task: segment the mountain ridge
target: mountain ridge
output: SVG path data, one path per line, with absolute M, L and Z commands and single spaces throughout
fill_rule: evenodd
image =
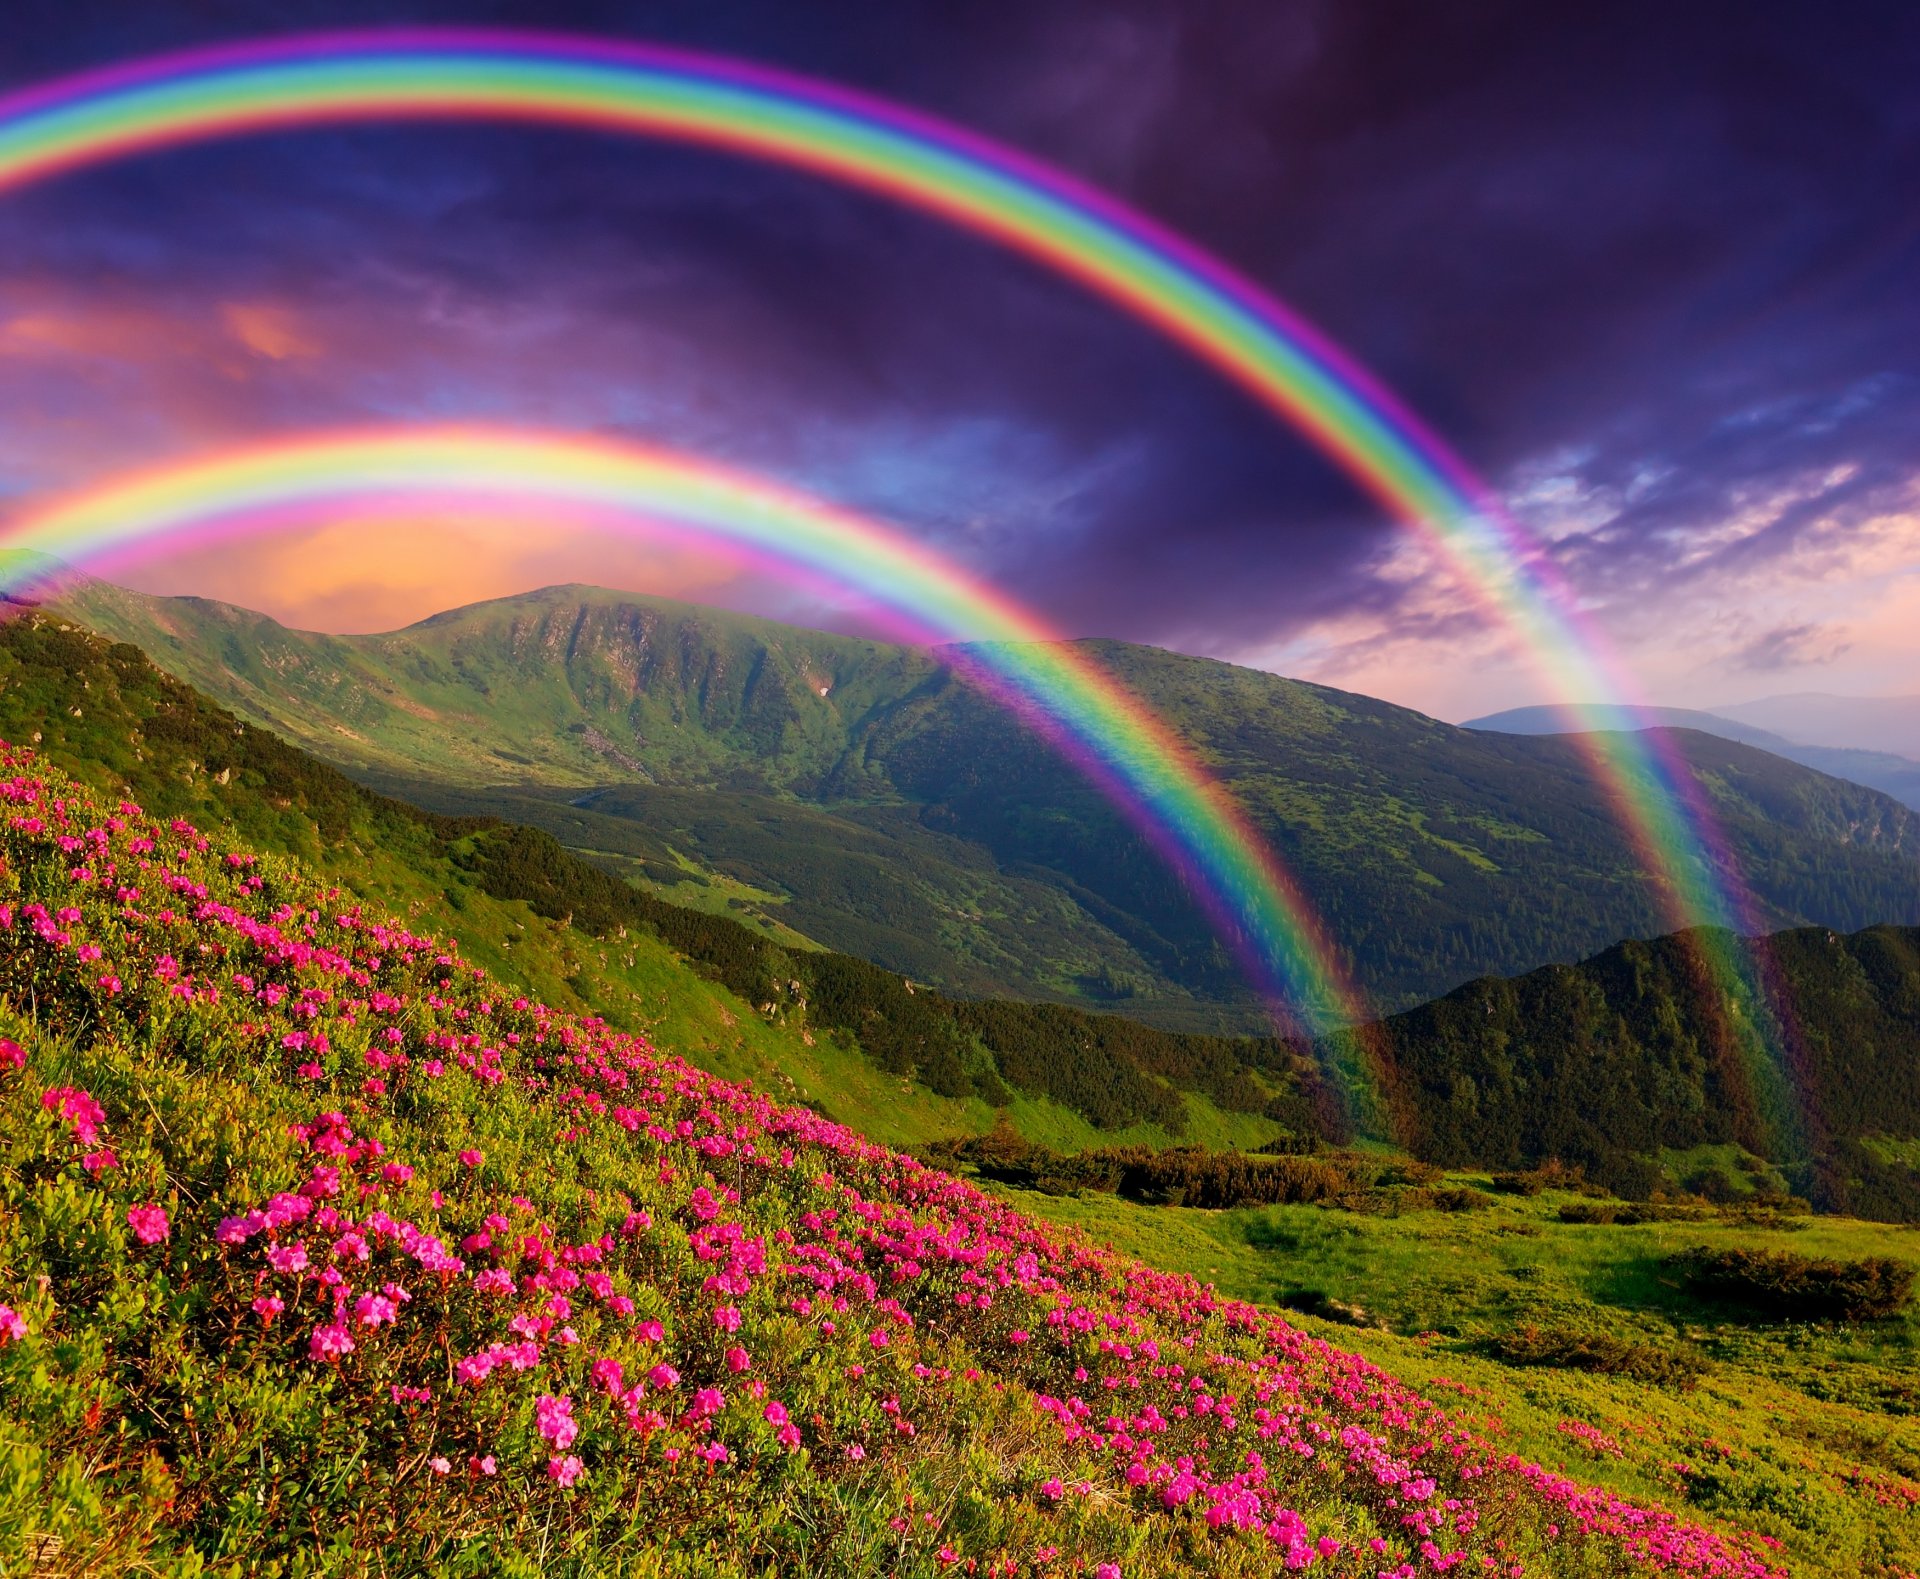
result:
M 1911 809 L 1920 810 L 1920 760 L 1888 752 L 1842 746 L 1806 744 L 1759 726 L 1707 711 L 1669 707 L 1587 709 L 1589 720 L 1597 710 L 1607 727 L 1631 731 L 1651 726 L 1690 729 L 1746 744 L 1835 777 L 1886 793 Z M 1462 728 L 1530 735 L 1568 734 L 1566 715 L 1560 707 L 1530 705 L 1464 721 Z
M 363 779 L 448 812 L 513 811 L 681 901 L 747 912 L 825 945 L 958 990 L 1103 1005 L 1170 1027 L 1250 1030 L 1259 1006 L 1185 884 L 1069 763 L 926 651 L 822 633 L 668 600 L 566 586 L 446 611 L 398 632 L 345 638 L 297 632 L 232 605 L 161 600 L 89 582 L 49 605 L 146 650 L 164 668 Z M 1217 662 L 1095 638 L 1077 644 L 1178 731 L 1312 894 L 1342 954 L 1383 1009 L 1409 1007 L 1468 979 L 1583 958 L 1621 938 L 1662 932 L 1666 917 L 1576 744 L 1465 731 L 1382 701 Z M 1891 799 L 1736 744 L 1677 736 L 1715 802 L 1769 927 L 1920 921 L 1920 819 Z M 885 861 L 859 854 L 872 839 L 887 847 Z

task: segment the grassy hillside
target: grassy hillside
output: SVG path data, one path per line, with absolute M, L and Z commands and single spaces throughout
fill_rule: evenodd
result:
M 502 811 L 623 859 L 675 897 L 718 875 L 716 906 L 952 989 L 1106 1005 L 1168 1027 L 1249 1030 L 1257 1023 L 1238 972 L 1177 880 L 1076 772 L 1006 714 L 921 653 L 628 594 L 567 586 L 453 611 L 392 635 L 340 638 L 290 632 L 258 615 L 196 600 L 156 600 L 88 583 L 65 605 L 240 712 L 373 781 L 453 810 Z M 1576 959 L 1665 923 L 1610 808 L 1572 743 L 1459 730 L 1391 705 L 1232 666 L 1113 642 L 1087 646 L 1191 742 L 1298 873 L 1381 1007 L 1405 1007 L 1472 977 Z M 1920 921 L 1920 823 L 1892 800 L 1738 745 L 1688 733 L 1681 742 L 1724 821 L 1731 851 L 1777 925 L 1859 926 Z
M 1061 1572 L 1129 1579 L 1178 1574 L 1692 1573 L 1764 1579 L 1793 1519 L 1770 1508 L 1718 1507 L 1693 1521 L 1551 1472 L 1511 1451 L 1487 1400 L 1431 1402 L 1363 1359 L 1184 1277 L 1149 1270 L 818 1118 L 710 1077 L 598 1022 L 553 1013 L 472 965 L 449 942 L 360 906 L 286 862 L 208 840 L 187 822 L 95 800 L 27 754 L 0 756 L 0 1458 L 0 1569 L 31 1573 L 874 1574 Z
M 998 1106 L 1038 1140 L 1071 1147 L 1117 1136 L 1153 1143 L 1181 1136 L 1223 1144 L 1249 1144 L 1311 1117 L 1286 1099 L 1305 1060 L 1268 1040 L 1237 1044 L 1165 1034 L 1122 1019 L 1007 1004 L 954 1005 L 856 958 L 797 951 L 736 921 L 657 901 L 531 830 L 481 819 L 446 819 L 373 793 L 322 762 L 239 720 L 156 669 L 139 651 L 42 615 L 26 614 L 0 624 L 0 737 L 26 743 L 103 793 L 133 793 L 158 814 L 191 817 L 273 853 L 291 855 L 362 896 L 411 918 L 437 913 L 471 958 L 558 1005 L 603 1014 L 618 1026 L 661 1037 L 715 1073 L 753 1078 L 898 1145 L 987 1128 Z
M 1887 1255 L 1920 1265 L 1920 1231 L 1699 1204 L 1641 1218 L 1556 1186 L 1532 1196 L 1490 1191 L 1488 1177 L 1454 1174 L 1443 1183 L 1475 1192 L 1484 1210 L 1352 1210 L 1297 1204 L 1219 1211 L 1139 1206 L 1101 1194 L 1007 1193 L 1020 1207 L 1162 1266 L 1200 1277 L 1230 1296 L 1294 1307 L 1290 1319 L 1464 1409 L 1497 1420 L 1506 1448 L 1628 1498 L 1656 1500 L 1766 1531 L 1785 1542 L 1779 1557 L 1796 1573 L 1901 1575 L 1920 1563 L 1920 1319 L 1911 1311 L 1885 1322 L 1780 1321 L 1690 1291 L 1673 1269 L 1673 1258 L 1700 1247 L 1749 1249 L 1852 1263 Z M 1713 1159 L 1740 1178 L 1731 1147 Z
M 1622 945 L 1580 965 L 1475 983 L 1383 1023 L 1365 1060 L 1346 1044 L 1307 1052 L 1271 1039 L 1171 1035 L 1123 1017 L 1001 1000 L 952 1000 L 852 957 L 799 948 L 735 918 L 666 903 L 529 828 L 444 819 L 375 795 L 262 730 L 250 729 L 126 649 L 40 616 L 0 625 L 0 735 L 29 740 L 106 791 L 125 785 L 156 810 L 224 823 L 260 847 L 293 855 L 405 915 L 440 914 L 474 958 L 551 998 L 660 1037 L 710 1070 L 756 1080 L 901 1145 L 987 1130 L 1004 1111 L 1024 1136 L 1061 1151 L 1126 1144 L 1262 1145 L 1278 1135 L 1341 1141 L 1353 1124 L 1447 1165 L 1521 1166 L 1556 1157 L 1635 1195 L 1688 1183 L 1664 1155 L 1734 1141 L 1787 1170 L 1794 1188 L 1824 1207 L 1898 1220 L 1920 1216 L 1920 1078 L 1910 1052 L 1920 1041 L 1920 936 L 1887 928 L 1845 937 L 1810 931 L 1773 939 L 1775 965 L 1801 1016 L 1790 1085 L 1748 1066 L 1677 939 Z

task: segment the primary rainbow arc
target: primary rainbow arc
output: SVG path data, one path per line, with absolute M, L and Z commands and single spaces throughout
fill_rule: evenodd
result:
M 14 570 L 0 570 L 0 588 L 43 578 L 39 554 L 80 568 L 149 545 L 183 546 L 227 533 L 314 523 L 326 510 L 512 509 L 528 522 L 559 509 L 581 512 L 581 523 L 633 534 L 665 527 L 742 549 L 746 555 L 817 572 L 904 617 L 922 638 L 969 641 L 962 666 L 1061 746 L 1190 880 L 1194 894 L 1265 993 L 1276 994 L 1299 1028 L 1314 1034 L 1357 1022 L 1364 1012 L 1310 906 L 1240 811 L 1183 743 L 1101 666 L 1029 612 L 937 554 L 876 521 L 768 483 L 663 450 L 613 441 L 474 427 L 326 435 L 251 447 L 117 481 L 9 525 L 0 546 L 25 555 Z

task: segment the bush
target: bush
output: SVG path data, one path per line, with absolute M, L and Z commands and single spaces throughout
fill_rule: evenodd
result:
M 1538 1366 L 1624 1376 L 1662 1386 L 1692 1387 L 1706 1368 L 1705 1362 L 1689 1351 L 1561 1328 L 1544 1328 L 1528 1325 L 1491 1341 L 1487 1348 L 1500 1361 L 1514 1366 Z
M 1680 1273 L 1690 1291 L 1698 1297 L 1741 1305 L 1779 1319 L 1860 1321 L 1887 1318 L 1897 1313 L 1908 1301 L 1915 1275 L 1914 1267 L 1885 1257 L 1846 1262 L 1802 1257 L 1789 1252 L 1734 1249 L 1715 1251 L 1701 1248 L 1669 1257 L 1667 1266 Z
M 1399 1191 L 1395 1203 L 1401 1211 L 1420 1210 L 1432 1210 L 1454 1213 L 1463 1213 L 1491 1209 L 1494 1203 L 1491 1197 L 1481 1190 L 1457 1187 L 1438 1188 L 1412 1188 Z
M 1690 1193 L 1701 1197 L 1711 1203 L 1721 1205 L 1729 1204 L 1739 1199 L 1742 1190 L 1723 1169 L 1711 1165 L 1696 1170 L 1683 1181 L 1683 1188 Z

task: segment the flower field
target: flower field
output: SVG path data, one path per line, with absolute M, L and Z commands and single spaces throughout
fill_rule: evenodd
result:
M 285 862 L 218 846 L 189 825 L 98 801 L 21 751 L 0 770 L 0 1572 L 217 1574 L 835 1573 L 1136 1576 L 1182 1574 L 1768 1575 L 1781 1571 L 1767 1541 L 1686 1523 L 1520 1460 L 1367 1361 L 1185 1277 L 1157 1272 L 800 1109 L 717 1079 L 603 1023 L 557 1014 Z

